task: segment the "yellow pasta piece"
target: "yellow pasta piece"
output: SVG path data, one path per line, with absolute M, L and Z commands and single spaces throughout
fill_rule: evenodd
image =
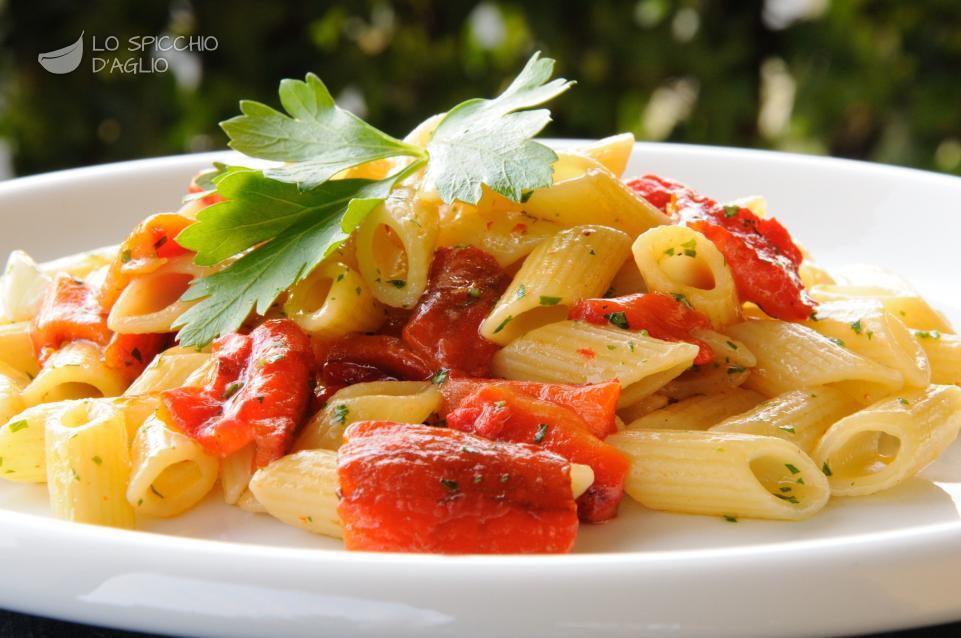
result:
M 250 483 L 250 491 L 269 514 L 287 524 L 314 533 L 337 538 L 342 538 L 342 527 L 337 511 L 339 483 L 337 473 L 337 453 L 327 450 L 304 450 L 281 458 L 256 472 Z
M 30 483 L 42 483 L 46 481 L 45 429 L 47 420 L 55 417 L 72 406 L 75 402 L 68 401 L 37 405 L 15 415 L 6 421 L 0 430 L 0 477 L 11 481 Z
M 540 243 L 563 229 L 560 225 L 533 217 L 516 208 L 516 204 L 485 189 L 481 201 L 475 206 L 460 201 L 440 209 L 441 218 L 437 241 L 437 246 L 473 245 L 494 257 L 502 267 L 508 267 L 527 256 Z
M 944 333 L 938 331 L 916 330 L 912 333 L 925 352 L 931 368 L 931 382 L 936 384 L 955 385 L 961 385 L 961 336 Z
M 39 372 L 39 367 L 30 333 L 30 322 L 24 322 L 0 325 L 0 360 L 19 371 L 28 375 L 34 376 Z
M 123 393 L 127 386 L 127 381 L 120 370 L 107 367 L 103 362 L 100 348 L 92 343 L 85 341 L 74 341 L 64 346 L 48 358 L 43 368 L 30 384 L 24 389 L 22 396 L 27 405 L 88 397 L 104 397 L 117 396 Z
M 30 377 L 0 360 L 0 423 L 5 422 L 13 416 L 23 410 L 26 406 L 21 396 L 22 390 L 30 383 Z
M 540 244 L 526 259 L 500 300 L 481 325 L 479 331 L 483 337 L 500 345 L 505 345 L 522 334 L 540 326 L 566 318 L 569 306 L 584 298 L 600 296 L 608 287 L 612 279 L 629 255 L 629 238 L 623 232 L 600 226 L 580 226 L 565 230 Z
M 199 352 L 192 349 L 176 347 L 168 350 L 156 356 L 143 372 L 124 392 L 124 396 L 133 396 L 179 388 L 187 385 L 187 378 L 211 360 L 211 353 Z
M 747 386 L 771 397 L 791 390 L 818 385 L 836 384 L 860 401 L 870 402 L 870 397 L 876 394 L 884 395 L 903 387 L 903 377 L 899 372 L 865 358 L 826 337 L 803 325 L 775 320 L 750 320 L 727 328 L 728 334 L 746 344 L 756 357 L 758 362 L 747 381 Z
M 579 149 L 579 152 L 597 161 L 613 174 L 619 177 L 623 175 L 635 145 L 635 139 L 633 133 L 622 133 L 620 134 L 606 137 Z
M 564 383 L 596 383 L 618 379 L 623 387 L 619 407 L 625 407 L 656 391 L 662 385 L 691 365 L 699 349 L 691 344 L 662 341 L 622 329 L 569 320 L 540 327 L 515 340 L 495 355 L 492 362 L 492 370 L 495 375 L 509 379 Z M 651 379 L 656 379 L 658 386 L 652 388 Z
M 616 420 L 621 422 L 617 425 L 619 430 L 625 429 L 627 424 L 639 419 L 668 405 L 669 401 L 668 397 L 659 393 L 654 394 L 650 394 L 635 402 L 618 410 Z
M 627 424 L 626 429 L 683 430 L 704 430 L 727 418 L 749 410 L 765 399 L 763 396 L 753 391 L 735 388 L 716 394 L 694 396 L 672 404 L 641 417 Z
M 871 360 L 898 371 L 902 374 L 906 385 L 925 388 L 931 381 L 931 369 L 925 352 L 901 320 L 885 310 L 881 302 L 870 299 L 849 299 L 823 303 L 819 305 L 813 319 L 806 321 L 805 325 L 834 340 L 843 343 L 846 348 Z
M 525 210 L 533 216 L 551 221 L 565 227 L 593 224 L 624 230 L 632 239 L 652 227 L 670 223 L 670 218 L 631 190 L 616 175 L 605 169 L 590 169 L 582 176 L 555 183 L 550 187 L 536 190 L 525 204 Z
M 837 421 L 860 409 L 859 405 L 842 391 L 827 386 L 817 386 L 809 388 L 786 392 L 760 404 L 744 413 L 733 416 L 711 427 L 711 431 L 740 433 L 779 437 L 794 443 L 807 453 L 811 453 L 826 430 Z
M 385 420 L 403 423 L 422 423 L 439 408 L 442 398 L 438 389 L 428 382 L 408 381 L 381 381 L 355 384 L 341 389 L 328 400 L 327 405 L 306 424 L 294 446 L 294 450 L 315 449 L 337 450 L 342 443 L 344 430 L 352 423 L 365 420 Z
M 40 270 L 48 275 L 54 275 L 58 273 L 64 273 L 73 277 L 83 278 L 96 270 L 110 265 L 114 260 L 119 249 L 119 245 L 111 245 L 91 250 L 77 253 L 39 264 Z
M 614 277 L 605 296 L 612 297 L 618 297 L 637 293 L 648 292 L 647 287 L 643 277 L 633 260 L 628 258 Z
M 224 458 L 221 464 L 221 484 L 225 503 L 233 505 L 238 504 L 248 490 L 249 483 L 255 470 L 253 466 L 255 450 L 254 444 L 249 444 L 240 450 Z
M 156 517 L 171 517 L 182 513 L 197 504 L 212 488 L 217 479 L 219 462 L 190 437 L 169 428 L 158 417 L 150 417 L 139 429 L 131 444 L 132 469 L 126 491 L 126 500 L 138 513 Z
M 635 261 L 645 281 L 648 290 L 669 294 L 706 315 L 716 329 L 737 321 L 740 316 L 740 305 L 732 275 L 722 254 L 704 235 L 688 227 L 671 225 L 654 228 L 644 233 L 635 240 L 632 248 Z
M 372 332 L 378 329 L 386 318 L 383 306 L 375 299 L 361 275 L 342 262 L 322 262 L 313 272 L 290 290 L 284 309 L 286 315 L 308 333 L 322 338 L 331 339 L 353 332 Z
M 175 320 L 194 304 L 180 299 L 189 286 L 190 282 L 207 274 L 211 269 L 193 264 L 193 255 L 186 255 L 169 261 L 152 273 L 134 276 L 117 299 L 108 316 L 107 327 L 118 334 L 144 334 L 172 332 Z
M 30 256 L 23 251 L 13 250 L 10 255 L 0 280 L 0 324 L 6 323 L 30 321 L 38 312 L 51 281 L 51 277 L 42 271 Z
M 788 520 L 800 520 L 810 517 L 824 506 L 830 495 L 827 480 L 810 458 L 795 445 L 780 438 L 731 433 L 665 430 L 626 430 L 610 436 L 605 441 L 627 454 L 631 461 L 631 469 L 625 484 L 626 493 L 645 506 L 653 509 L 687 513 L 723 516 L 728 518 L 745 517 Z
M 907 391 L 888 398 L 838 421 L 827 430 L 813 454 L 815 460 L 829 477 L 832 494 L 842 496 L 854 496 L 870 494 L 895 486 L 918 472 L 938 457 L 955 439 L 961 427 L 961 389 L 956 386 L 932 385 L 925 389 Z
M 916 293 L 910 290 L 894 290 L 886 288 L 869 286 L 816 285 L 809 290 L 812 297 L 820 302 L 825 302 L 849 299 L 874 299 L 880 302 L 886 310 L 904 322 L 909 328 L 923 330 L 935 330 L 945 333 L 953 333 L 954 331 L 947 319 Z
M 410 308 L 414 306 L 426 288 L 437 234 L 438 212 L 436 204 L 424 201 L 410 188 L 399 188 L 394 190 L 384 204 L 370 212 L 355 233 L 355 247 L 359 270 L 374 297 L 388 306 Z
M 52 514 L 66 520 L 118 527 L 132 528 L 134 524 L 134 512 L 125 497 L 131 466 L 127 428 L 122 413 L 109 403 L 92 401 L 78 401 L 46 420 L 45 435 L 46 471 Z

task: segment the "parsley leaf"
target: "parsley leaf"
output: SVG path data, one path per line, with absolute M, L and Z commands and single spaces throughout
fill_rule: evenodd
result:
M 230 138 L 229 147 L 252 157 L 289 163 L 263 171 L 266 177 L 283 182 L 294 183 L 303 189 L 313 189 L 334 175 L 348 168 L 372 161 L 397 156 L 426 157 L 423 149 L 393 138 L 337 106 L 325 84 L 313 73 L 307 75 L 305 81 L 286 79 L 281 82 L 279 90 L 280 101 L 288 116 L 260 102 L 245 100 L 240 102 L 241 115 L 222 122 L 220 126 Z
M 400 174 L 378 181 L 354 179 L 330 181 L 311 191 L 299 191 L 296 186 L 270 180 L 257 171 L 246 170 L 224 177 L 219 183 L 221 192 L 235 198 L 210 207 L 201 214 L 198 222 L 177 236 L 178 243 L 197 252 L 197 263 L 213 264 L 250 247 L 254 248 L 220 271 L 193 282 L 181 298 L 186 301 L 200 300 L 175 321 L 179 342 L 185 346 L 203 346 L 216 337 L 237 330 L 253 309 L 263 315 L 282 292 L 302 279 L 352 231 L 387 195 Z M 234 188 L 233 180 L 245 180 Z
M 531 139 L 550 122 L 550 112 L 546 109 L 526 110 L 544 103 L 565 92 L 573 83 L 562 78 L 552 79 L 554 60 L 535 53 L 515 79 L 501 95 L 493 99 L 470 99 L 454 107 L 442 118 L 426 148 L 430 157 L 424 181 L 435 186 L 441 198 L 448 203 L 458 200 L 473 204 L 478 202 L 482 194 L 482 184 L 513 201 L 521 201 L 525 192 L 552 184 L 552 165 L 558 156 L 551 149 Z

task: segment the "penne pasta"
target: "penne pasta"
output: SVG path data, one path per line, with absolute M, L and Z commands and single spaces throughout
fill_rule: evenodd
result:
M 735 518 L 742 517 L 784 520 L 800 520 L 810 517 L 825 505 L 830 495 L 827 479 L 810 458 L 795 445 L 779 438 L 735 433 L 634 429 L 612 435 L 605 440 L 626 454 L 631 459 L 631 469 L 625 484 L 626 493 L 642 504 L 652 509 Z
M 705 430 L 729 417 L 746 412 L 764 400 L 763 396 L 753 391 L 734 388 L 727 391 L 715 394 L 693 396 L 654 411 L 628 423 L 625 429 L 658 430 Z
M 147 334 L 172 332 L 174 321 L 194 304 L 180 299 L 192 281 L 209 273 L 210 269 L 193 264 L 193 255 L 186 255 L 168 261 L 153 272 L 134 276 L 120 294 L 107 316 L 107 326 L 111 331 L 121 334 Z
M 492 371 L 498 376 L 509 379 L 564 383 L 595 383 L 617 379 L 622 384 L 622 394 L 618 406 L 623 408 L 652 393 L 690 366 L 698 352 L 697 347 L 686 343 L 665 342 L 623 329 L 567 320 L 551 324 L 538 328 L 515 340 L 495 355 L 492 362 Z
M 30 376 L 35 376 L 39 371 L 39 365 L 30 334 L 30 322 L 19 322 L 0 326 L 0 360 L 17 370 Z
M 931 382 L 936 384 L 961 385 L 961 336 L 934 331 L 922 330 L 916 330 L 912 332 L 928 358 L 931 370 Z
M 337 538 L 342 538 L 342 527 L 337 511 L 338 497 L 337 454 L 328 450 L 304 450 L 284 457 L 257 471 L 250 483 L 250 491 L 267 513 L 283 522 L 310 532 Z
M 346 264 L 339 262 L 322 262 L 314 271 L 292 289 L 284 306 L 284 313 L 308 333 L 324 339 L 331 339 L 353 332 L 368 332 L 378 329 L 386 318 L 383 306 L 376 300 L 361 275 Z
M 563 227 L 555 223 L 528 215 L 513 203 L 486 190 L 476 207 L 459 201 L 440 209 L 441 218 L 437 241 L 438 246 L 474 245 L 491 255 L 503 267 L 509 267 L 528 255 L 543 241 L 557 234 Z
M 129 483 L 126 487 L 126 500 L 137 513 L 157 517 L 171 517 L 182 513 L 197 504 L 212 488 L 217 479 L 219 463 L 217 459 L 204 451 L 198 443 L 186 435 L 171 429 L 157 417 L 151 417 L 145 421 L 133 438 L 131 449 L 131 469 Z
M 635 139 L 633 133 L 622 133 L 603 138 L 591 144 L 579 148 L 578 152 L 591 158 L 602 165 L 615 176 L 623 175 L 634 147 Z M 555 176 L 556 182 L 560 180 Z
M 740 433 L 779 437 L 794 443 L 807 453 L 811 453 L 826 430 L 836 422 L 860 409 L 860 405 L 842 391 L 827 386 L 817 386 L 809 388 L 790 391 L 768 400 L 740 414 L 728 418 L 711 427 L 711 431 Z
M 635 261 L 649 291 L 667 293 L 686 303 L 707 316 L 714 327 L 719 329 L 728 324 L 738 321 L 740 316 L 740 306 L 732 274 L 723 256 L 713 244 L 699 232 L 684 226 L 662 226 L 645 232 L 635 240 L 632 249 Z
M 249 444 L 240 450 L 224 458 L 220 466 L 220 477 L 225 503 L 233 505 L 238 505 L 244 494 L 248 492 L 249 483 L 255 470 L 254 463 L 255 445 Z
M 106 397 L 117 396 L 123 393 L 127 386 L 127 381 L 121 370 L 107 367 L 103 362 L 100 348 L 92 343 L 84 341 L 75 341 L 66 345 L 49 357 L 40 372 L 24 390 L 22 396 L 27 405 L 90 397 Z
M 836 301 L 850 299 L 872 299 L 881 303 L 885 310 L 901 320 L 909 328 L 921 330 L 935 330 L 945 333 L 954 333 L 951 325 L 943 315 L 933 308 L 915 292 L 908 290 L 895 290 L 874 286 L 817 285 L 810 289 L 811 296 L 820 302 Z
M 961 388 L 954 386 L 932 385 L 925 389 L 907 391 L 885 399 L 838 421 L 827 430 L 814 452 L 813 457 L 830 481 L 832 494 L 842 496 L 861 496 L 891 488 L 917 473 L 939 456 L 955 439 L 961 427 Z
M 0 423 L 5 422 L 16 414 L 22 411 L 26 406 L 21 396 L 23 389 L 29 384 L 30 380 L 28 376 L 0 360 Z
M 190 376 L 203 367 L 212 358 L 209 353 L 178 347 L 174 347 L 158 355 L 124 392 L 124 396 L 134 396 L 174 389 L 188 385 L 187 381 Z
M 29 321 L 36 315 L 40 308 L 44 296 L 51 282 L 51 277 L 42 271 L 28 254 L 16 249 L 10 255 L 0 280 L 0 324 Z
M 584 298 L 600 296 L 607 289 L 612 279 L 629 255 L 629 239 L 623 232 L 599 226 L 579 226 L 561 232 L 539 245 L 526 259 L 500 300 L 481 325 L 479 331 L 484 338 L 501 345 L 505 345 L 531 329 L 566 318 L 568 307 Z

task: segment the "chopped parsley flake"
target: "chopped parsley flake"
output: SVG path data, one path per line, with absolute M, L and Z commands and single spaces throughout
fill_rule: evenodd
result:
M 614 312 L 603 315 L 612 325 L 622 329 L 629 329 L 629 324 L 625 312 Z
M 791 495 L 778 494 L 774 494 L 777 498 L 784 500 L 793 504 L 798 504 L 799 500 L 795 496 Z
M 523 298 L 526 294 L 526 284 L 520 284 L 515 294 L 515 299 L 519 299 Z
M 332 421 L 334 424 L 341 425 L 345 423 L 349 413 L 349 407 L 343 403 L 339 403 L 334 407 L 333 412 Z
M 829 477 L 832 476 L 832 471 L 827 461 L 825 461 L 822 466 L 822 471 L 824 475 Z
M 730 341 L 726 341 L 726 345 L 730 348 L 734 350 L 738 350 L 738 347 L 734 342 Z
M 845 343 L 842 339 L 834 337 L 829 337 L 829 340 L 837 345 L 841 347 L 845 347 Z
M 781 426 L 777 426 L 777 429 L 793 434 L 797 433 L 796 432 L 795 428 L 792 426 L 787 425 L 783 425 Z
M 431 381 L 434 385 L 438 385 L 442 384 L 448 380 L 450 370 L 443 368 L 437 372 L 432 376 Z
M 731 523 L 737 523 L 738 521 L 737 517 L 736 516 L 728 515 L 724 515 L 723 518 L 726 522 Z
M 134 347 L 131 351 L 131 356 L 139 363 L 143 363 L 143 358 L 141 353 L 138 348 Z
M 730 219 L 737 215 L 740 210 L 740 207 L 735 205 L 727 205 L 723 207 L 724 213 L 726 218 Z
M 692 305 L 685 295 L 678 293 L 670 293 L 674 300 L 685 305 L 692 309 L 694 309 Z
M 127 263 L 132 259 L 132 255 L 130 250 L 129 249 L 125 250 L 121 253 L 121 259 L 122 263 Z
M 483 294 L 481 290 L 478 288 L 472 286 L 468 288 L 467 293 L 468 296 L 474 299 L 480 298 Z
M 514 317 L 512 315 L 508 315 L 494 330 L 494 335 L 502 331 Z
M 482 482 L 483 478 L 481 474 L 475 474 L 473 477 L 473 482 L 474 484 L 478 484 Z
M 163 499 L 165 498 L 163 494 L 161 493 L 151 484 L 150 487 L 151 492 L 155 494 L 159 498 Z
M 102 465 L 103 461 L 102 461 L 101 457 L 94 455 L 91 460 L 98 466 Z
M 672 246 L 664 251 L 664 254 L 670 256 L 674 256 L 675 252 L 675 250 Z
M 501 483 L 505 483 L 509 481 L 510 475 L 507 473 L 505 473 L 500 475 L 499 479 Z
M 13 433 L 20 431 L 27 428 L 29 424 L 27 420 L 22 419 L 17 421 L 10 424 L 9 427 L 10 431 Z
M 738 374 L 746 371 L 746 368 L 739 366 L 729 366 L 727 369 L 727 374 L 731 375 L 732 374 Z
M 241 381 L 234 381 L 229 384 L 226 387 L 223 394 L 223 399 L 226 400 L 230 399 L 233 396 L 241 389 L 242 385 Z
M 543 306 L 552 306 L 556 305 L 561 302 L 561 297 L 553 296 L 545 296 L 541 295 L 539 299 L 539 304 Z
M 851 329 L 858 335 L 862 334 L 862 323 L 860 319 L 850 324 Z
M 404 288 L 406 285 L 406 280 L 398 279 L 392 279 L 387 282 L 388 283 L 396 288 Z
M 789 463 L 784 466 L 789 470 L 792 475 L 794 474 L 798 474 L 800 471 L 797 467 Z
M 941 333 L 936 330 L 929 331 L 925 330 L 919 330 L 914 332 L 917 338 L 923 339 L 927 339 L 936 340 L 941 338 Z
M 684 255 L 690 257 L 696 257 L 696 239 L 692 239 L 688 241 L 681 244 L 681 246 L 684 250 Z
M 631 353 L 635 352 L 636 350 L 635 342 L 633 341 L 629 341 L 628 344 L 628 348 Z
M 549 426 L 545 423 L 540 423 L 534 437 L 534 443 L 542 443 L 547 433 Z
M 450 479 L 443 478 L 439 480 L 443 485 L 451 491 L 454 492 L 459 490 L 459 486 L 457 482 Z
M 910 405 L 909 401 L 902 397 L 898 397 L 897 400 L 899 404 L 906 407 Z

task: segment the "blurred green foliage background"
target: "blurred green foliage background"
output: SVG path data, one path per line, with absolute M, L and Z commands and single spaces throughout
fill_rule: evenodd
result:
M 236 0 L 230 2 L 142 1 L 0 0 L 0 165 L 0 174 L 25 174 L 93 163 L 221 148 L 226 142 L 215 123 L 236 113 L 239 97 L 275 103 L 278 80 L 318 72 L 341 103 L 389 132 L 401 136 L 423 118 L 469 96 L 492 96 L 536 48 L 558 59 L 558 72 L 580 84 L 556 103 L 550 136 L 596 137 L 627 129 L 642 139 L 781 149 L 867 159 L 961 174 L 961 1 L 769 0 L 763 2 L 707 0 L 474 1 L 434 0 L 331 2 Z M 81 68 L 68 75 L 51 75 L 37 63 L 38 54 L 72 43 L 83 31 L 86 47 L 113 34 L 122 42 L 120 57 L 143 58 L 148 67 L 156 53 L 123 51 L 129 35 L 169 34 L 215 35 L 219 46 L 213 51 L 162 54 L 170 68 L 165 74 L 93 73 L 88 50 Z

